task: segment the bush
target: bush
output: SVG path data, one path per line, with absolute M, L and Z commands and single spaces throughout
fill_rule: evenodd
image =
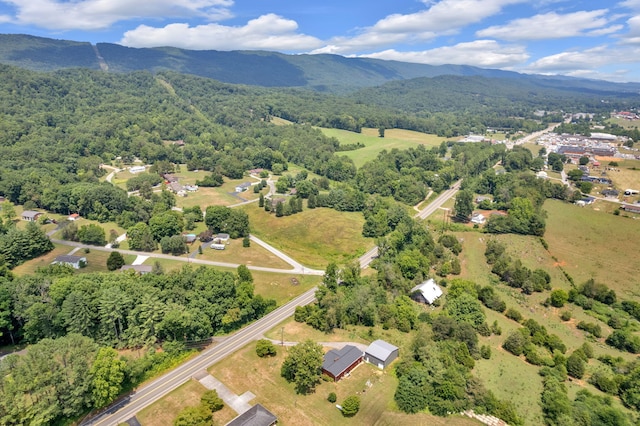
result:
M 602 337 L 602 330 L 599 324 L 589 323 L 582 321 L 577 324 L 577 328 L 581 330 L 583 330 L 591 334 L 595 337 L 598 338 Z
M 274 344 L 270 341 L 266 339 L 261 339 L 256 342 L 256 353 L 259 357 L 274 356 L 277 354 L 276 348 Z
M 567 359 L 566 367 L 567 369 L 567 373 L 572 377 L 579 379 L 583 377 L 586 369 L 585 362 L 581 355 L 578 351 L 573 352 Z
M 571 319 L 572 315 L 570 311 L 563 311 L 560 316 L 561 320 L 564 321 L 568 321 Z
M 512 308 L 509 308 L 505 313 L 506 317 L 513 320 L 517 322 L 521 322 L 523 318 L 522 314 L 518 311 Z
M 216 390 L 213 390 L 209 390 L 205 391 L 201 398 L 201 403 L 206 407 L 212 412 L 220 411 L 224 406 L 224 402 L 219 396 Z
M 564 305 L 568 300 L 568 296 L 567 292 L 561 289 L 556 289 L 551 292 L 550 297 L 550 302 L 552 306 L 559 308 L 563 307 Z
M 119 252 L 115 251 L 111 252 L 107 260 L 106 264 L 109 271 L 112 271 L 120 269 L 125 263 L 125 261 L 123 257 Z
M 480 349 L 480 354 L 483 359 L 490 359 L 491 357 L 491 349 L 489 345 L 482 345 Z
M 347 417 L 351 417 L 355 415 L 359 411 L 360 403 L 360 399 L 357 395 L 353 395 L 348 397 L 343 401 L 342 406 L 342 412 L 343 416 Z
M 521 331 L 518 330 L 511 332 L 504 342 L 502 346 L 506 350 L 517 356 L 519 356 L 523 353 L 525 346 L 528 342 L 528 340 Z
M 335 392 L 330 392 L 327 398 L 327 400 L 331 403 L 335 403 L 337 400 L 337 396 Z

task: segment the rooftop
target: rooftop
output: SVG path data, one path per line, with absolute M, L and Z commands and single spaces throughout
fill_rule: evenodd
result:
M 327 371 L 335 377 L 339 375 L 355 362 L 358 358 L 362 357 L 363 353 L 361 350 L 354 346 L 350 345 L 346 345 L 340 350 L 333 349 L 325 354 L 322 369 Z

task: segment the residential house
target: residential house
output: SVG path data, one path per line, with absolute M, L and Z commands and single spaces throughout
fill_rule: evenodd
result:
M 274 426 L 277 422 L 277 417 L 263 406 L 260 403 L 255 405 L 226 424 L 226 426 Z
M 640 204 L 624 204 L 621 208 L 627 212 L 634 213 L 640 213 Z
M 614 189 L 606 189 L 602 191 L 600 193 L 606 197 L 618 197 L 619 193 L 620 192 Z
M 150 265 L 123 265 L 120 269 L 120 271 L 133 271 L 138 274 L 142 275 L 147 274 L 152 272 L 152 266 Z
M 78 213 L 74 213 L 70 215 L 69 215 L 67 219 L 67 220 L 72 221 L 76 221 L 80 219 L 81 218 L 79 214 Z
M 378 368 L 383 369 L 389 366 L 392 361 L 398 357 L 399 353 L 399 349 L 395 346 L 383 340 L 376 340 L 369 345 L 365 351 L 364 356 L 364 361 L 377 366 Z
M 146 170 L 145 166 L 132 166 L 134 167 L 130 167 L 129 171 L 131 172 L 129 173 L 140 173 L 145 171 Z
M 184 234 L 182 235 L 186 244 L 191 244 L 195 242 L 197 238 L 196 234 Z
M 210 246 L 210 248 L 217 250 L 225 250 L 226 247 L 225 244 L 216 243 L 212 243 Z
M 338 381 L 346 375 L 362 362 L 363 358 L 363 351 L 352 345 L 347 345 L 338 350 L 334 349 L 329 351 L 324 355 L 324 359 L 322 367 L 322 372 L 335 380 L 333 381 Z
M 60 255 L 55 258 L 52 264 L 59 264 L 71 266 L 75 269 L 79 269 L 87 265 L 87 261 L 86 257 L 77 256 L 71 255 Z
M 246 191 L 250 186 L 251 188 L 251 182 L 243 182 L 235 187 L 235 192 L 239 193 L 242 192 Z
M 430 278 L 427 280 L 416 286 L 411 289 L 411 295 L 414 299 L 419 301 L 423 303 L 433 304 L 433 302 L 443 294 L 442 289 L 436 284 L 434 280 Z
M 24 210 L 21 216 L 22 220 L 33 222 L 37 221 L 40 216 L 44 214 L 41 212 L 30 210 Z
M 475 203 L 478 204 L 479 204 L 484 201 L 492 201 L 491 197 L 485 196 L 477 196 L 475 199 Z
M 226 243 L 229 241 L 230 237 L 231 236 L 227 233 L 219 233 L 214 237 L 214 241 L 218 243 Z
M 486 217 L 481 213 L 475 212 L 477 213 L 473 213 L 471 218 L 471 222 L 475 224 L 484 224 L 486 221 Z

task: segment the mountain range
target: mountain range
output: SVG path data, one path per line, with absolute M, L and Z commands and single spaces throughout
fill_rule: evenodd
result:
M 121 73 L 142 70 L 154 72 L 168 70 L 215 79 L 221 82 L 269 87 L 292 87 L 332 93 L 347 93 L 363 88 L 379 86 L 389 82 L 419 78 L 444 76 L 469 77 L 484 77 L 494 79 L 502 79 L 526 81 L 526 85 L 593 92 L 639 94 L 640 83 L 621 83 L 556 76 L 530 75 L 501 70 L 459 65 L 442 65 L 438 66 L 363 58 L 348 58 L 337 55 L 288 55 L 274 52 L 258 51 L 200 51 L 180 49 L 171 47 L 153 48 L 131 48 L 116 44 L 81 42 L 43 38 L 29 35 L 0 34 L 0 63 L 41 71 L 51 71 L 69 68 L 89 68 Z

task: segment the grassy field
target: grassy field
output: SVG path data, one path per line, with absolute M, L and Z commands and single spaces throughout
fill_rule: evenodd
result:
M 255 243 L 251 243 L 250 247 L 243 247 L 242 239 L 230 240 L 225 250 L 216 250 L 208 248 L 203 249 L 203 254 L 196 255 L 198 259 L 208 260 L 212 261 L 233 263 L 269 267 L 283 269 L 291 269 L 293 267 L 261 246 Z M 197 248 L 198 243 L 194 243 L 190 248 L 191 252 Z
M 241 207 L 248 213 L 251 225 L 251 232 L 291 256 L 304 265 L 316 268 L 325 266 L 330 262 L 343 264 L 363 254 L 375 244 L 372 239 L 362 237 L 362 227 L 365 220 L 360 212 L 338 212 L 328 208 L 307 209 L 300 213 L 286 217 L 277 217 L 273 214 L 269 214 L 255 204 Z
M 321 128 L 324 134 L 328 136 L 337 138 L 342 145 L 361 143 L 366 147 L 352 151 L 348 151 L 337 153 L 353 159 L 356 166 L 360 168 L 363 164 L 376 158 L 379 152 L 385 149 L 389 151 L 394 148 L 401 149 L 405 149 L 419 145 L 424 145 L 428 147 L 438 146 L 447 139 L 433 135 L 413 131 L 398 129 L 386 129 L 384 138 L 378 137 L 378 129 L 366 128 L 362 128 L 362 133 L 358 133 L 337 129 Z
M 548 213 L 545 238 L 549 245 L 549 250 L 568 273 L 579 283 L 591 278 L 606 284 L 620 295 L 627 298 L 640 296 L 637 286 L 637 249 L 640 236 L 640 222 L 627 218 L 591 210 L 549 199 L 544 206 Z
M 278 307 L 282 305 L 315 286 L 319 285 L 322 279 L 320 276 L 310 276 L 279 274 L 256 271 L 251 271 L 254 281 L 254 293 L 264 297 L 276 300 Z
M 195 380 L 190 380 L 159 400 L 139 412 L 136 417 L 143 426 L 160 426 L 173 424 L 179 412 L 186 407 L 199 405 L 201 397 L 207 389 Z M 234 418 L 236 414 L 233 410 L 226 406 L 221 410 L 214 414 L 214 424 L 223 424 Z
M 400 424 L 467 425 L 478 424 L 470 420 L 456 417 L 447 419 L 437 418 L 425 414 L 413 415 L 403 415 L 394 408 L 393 395 L 398 382 L 390 368 L 382 371 L 368 364 L 361 364 L 351 372 L 350 376 L 337 383 L 323 382 L 317 387 L 316 392 L 308 395 L 296 395 L 292 384 L 287 383 L 280 375 L 280 368 L 288 349 L 278 347 L 278 354 L 272 358 L 260 359 L 255 353 L 255 344 L 251 343 L 220 363 L 210 368 L 209 372 L 235 392 L 241 394 L 249 390 L 257 396 L 251 403 L 261 403 L 278 417 L 278 425 L 353 425 Z M 325 399 L 330 392 L 336 392 L 339 403 L 350 395 L 358 394 L 362 400 L 359 413 L 352 418 L 344 418 L 336 408 Z
M 610 118 L 608 121 L 611 123 L 617 124 L 621 126 L 622 127 L 629 129 L 633 129 L 634 127 L 638 127 L 640 126 L 640 122 L 636 120 L 630 120 L 619 118 Z
M 607 176 L 612 180 L 615 187 L 622 191 L 629 188 L 632 189 L 640 190 L 640 160 L 618 160 L 618 166 L 614 168 L 615 170 L 607 170 Z M 635 196 L 633 197 L 628 197 L 628 201 L 634 201 L 640 197 Z M 601 170 L 605 168 L 601 166 Z

